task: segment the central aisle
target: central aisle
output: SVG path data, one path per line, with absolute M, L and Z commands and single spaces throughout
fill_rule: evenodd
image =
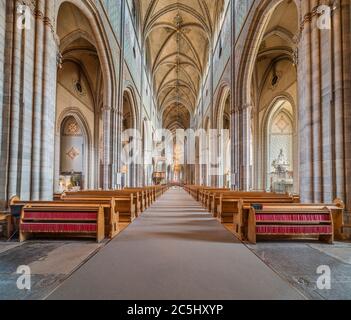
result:
M 79 269 L 52 294 L 48 299 L 104 299 L 145 300 L 184 299 L 188 300 L 209 299 L 304 299 L 288 282 L 282 279 L 204 210 L 183 190 L 171 189 L 139 218 Z

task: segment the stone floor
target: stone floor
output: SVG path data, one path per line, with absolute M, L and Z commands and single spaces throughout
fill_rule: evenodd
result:
M 271 268 L 300 291 L 303 292 L 306 297 L 310 299 L 351 300 L 351 243 L 336 243 L 332 246 L 312 242 L 310 243 L 287 243 L 260 243 L 254 246 L 249 244 L 250 249 Z M 329 266 L 331 273 L 331 290 L 319 290 L 316 285 L 317 279 L 321 275 L 316 273 L 319 266 Z
M 146 299 L 151 298 L 178 298 L 181 294 L 184 299 L 198 298 L 227 299 L 263 298 L 274 299 L 302 298 L 315 299 L 351 299 L 351 243 L 337 243 L 333 246 L 310 242 L 262 242 L 256 245 L 242 244 L 205 212 L 182 191 L 172 190 L 112 241 L 99 244 L 88 241 L 31 241 L 21 244 L 15 242 L 0 242 L 0 300 L 15 299 L 44 299 L 51 295 L 51 298 L 77 298 L 76 294 L 88 298 L 106 298 L 97 284 L 95 294 L 83 294 L 85 276 L 92 272 L 105 275 L 106 285 L 119 286 L 119 294 L 107 290 L 112 298 Z M 19 265 L 28 265 L 32 273 L 32 287 L 30 291 L 17 290 L 16 282 L 19 276 L 16 272 Z M 322 265 L 330 266 L 331 272 L 331 290 L 317 290 L 316 282 L 318 277 L 317 268 Z M 261 284 L 251 280 L 258 271 L 263 279 Z M 70 285 L 75 285 L 81 283 L 77 291 L 70 296 L 66 293 L 72 291 Z M 161 295 L 148 295 L 153 286 L 157 287 Z M 188 281 L 193 278 L 197 280 L 196 285 Z M 133 251 L 133 255 L 126 255 L 129 249 Z M 124 263 L 119 262 L 120 257 L 124 257 Z M 173 198 L 173 204 L 169 205 L 170 198 Z M 110 269 L 104 267 L 113 264 Z M 270 286 L 277 287 L 276 292 Z M 188 294 L 182 294 L 184 288 Z
M 52 291 L 80 266 L 85 261 L 91 257 L 103 245 L 87 241 L 37 241 L 33 242 L 29 241 L 22 244 L 12 242 L 8 243 L 4 242 L 0 242 L 0 300 L 24 299 L 29 300 L 42 299 Z M 29 266 L 31 271 L 31 291 L 17 289 L 17 280 L 20 276 L 17 272 L 17 268 L 23 265 Z

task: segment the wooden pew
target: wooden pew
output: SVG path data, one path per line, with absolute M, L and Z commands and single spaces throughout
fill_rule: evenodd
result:
M 187 192 L 197 201 L 199 201 L 199 193 L 200 189 L 204 188 L 203 186 L 193 185 L 185 185 L 184 187 Z
M 7 240 L 10 239 L 12 231 L 12 222 L 11 215 L 7 212 L 0 212 L 0 222 L 5 223 L 6 225 L 6 238 Z
M 293 200 L 293 203 L 297 203 L 301 202 L 299 196 L 295 195 L 288 195 L 284 194 L 270 193 L 258 191 L 243 192 L 241 191 L 225 191 L 218 189 L 220 190 L 217 190 L 211 191 L 210 196 L 208 207 L 209 212 L 211 212 L 214 217 L 217 217 L 218 213 L 217 212 L 218 206 L 220 205 L 221 197 L 223 194 L 223 198 L 229 198 L 252 197 L 250 198 L 257 197 L 271 197 L 269 196 L 281 198 L 286 196 L 290 197 L 288 198 Z
M 332 204 L 299 204 L 295 203 L 291 204 L 279 204 L 275 203 L 267 204 L 263 204 L 263 208 L 268 209 L 284 208 L 299 209 L 323 210 L 326 207 L 331 211 L 333 223 L 334 231 L 334 239 L 339 240 L 344 240 L 344 232 L 343 234 L 345 224 L 344 223 L 344 217 L 345 205 L 343 201 L 339 199 L 335 199 Z M 251 205 L 246 203 L 243 208 L 244 212 L 244 216 L 248 216 Z
M 248 239 L 251 244 L 256 244 L 258 238 L 277 239 L 285 238 L 292 239 L 296 239 L 316 237 L 321 241 L 332 244 L 334 240 L 334 229 L 331 209 L 325 207 L 317 209 L 309 207 L 280 207 L 264 207 L 260 209 L 250 208 L 248 223 Z
M 243 241 L 247 240 L 248 228 L 248 223 L 249 211 L 252 206 L 258 205 L 273 204 L 279 206 L 286 206 L 295 205 L 292 199 L 287 198 L 287 199 L 283 198 L 279 199 L 275 198 L 274 199 L 270 198 L 242 198 L 238 203 L 238 211 L 233 213 L 233 230 L 235 234 L 239 239 Z M 295 204 L 298 205 L 300 204 Z
M 156 195 L 155 188 L 152 186 L 151 186 L 143 188 L 147 191 L 149 206 L 150 206 L 154 203 L 156 199 Z
M 101 242 L 105 238 L 104 223 L 104 209 L 102 205 L 63 204 L 54 203 L 50 204 L 31 204 L 25 205 L 22 209 L 20 224 L 20 243 L 28 239 L 30 235 L 40 235 L 62 237 L 60 236 L 81 237 L 91 237 L 95 238 L 97 242 Z
M 158 185 L 155 190 L 156 192 L 156 199 L 163 195 L 166 191 L 168 188 L 168 186 L 164 185 Z
M 22 213 L 22 208 L 27 205 L 45 206 L 46 205 L 55 205 L 59 206 L 62 204 L 70 204 L 76 207 L 80 205 L 97 205 L 102 206 L 104 210 L 105 229 L 105 237 L 112 239 L 119 233 L 119 213 L 116 209 L 115 204 L 115 198 L 64 198 L 54 201 L 22 201 L 17 197 L 13 197 L 10 201 L 9 205 L 12 215 L 16 216 L 17 211 Z
M 123 193 L 119 192 L 121 191 L 86 191 L 82 192 L 65 193 L 62 198 L 65 199 L 69 198 L 77 201 L 81 201 L 83 199 L 112 199 L 113 197 L 114 203 L 115 211 L 119 213 L 119 222 L 124 223 L 130 223 L 134 221 L 136 217 L 137 204 L 135 203 L 138 201 L 135 193 L 129 193 L 131 192 Z
M 241 209 L 241 200 L 245 200 L 250 201 L 254 203 L 259 203 L 263 202 L 268 203 L 293 203 L 298 200 L 295 196 L 291 196 L 283 194 L 270 193 L 258 192 L 227 192 L 225 193 L 221 193 L 219 199 L 219 203 L 217 206 L 217 219 L 222 223 L 232 223 L 235 219 L 235 215 L 241 214 L 240 207 Z
M 63 193 L 55 193 L 53 196 L 53 200 L 56 201 L 62 200 L 61 199 Z
M 135 208 L 135 215 L 136 217 L 140 215 L 142 211 L 141 208 L 142 208 L 141 203 L 141 195 L 140 193 L 135 191 L 121 190 L 88 190 L 84 191 L 72 192 L 67 192 L 63 194 L 62 198 L 77 198 L 81 197 L 82 198 L 93 197 L 97 198 L 106 197 L 112 197 L 119 198 L 132 195 L 133 199 L 133 203 Z
M 151 204 L 152 198 L 151 194 L 151 190 L 146 188 L 124 188 L 126 189 L 122 189 L 127 192 L 138 193 L 140 194 L 140 204 L 141 212 L 144 212 Z
M 220 194 L 224 193 L 229 192 L 229 189 L 225 188 L 221 189 L 222 188 L 213 188 L 215 189 L 209 188 L 205 188 L 207 189 L 200 189 L 199 192 L 199 196 L 201 200 L 203 207 L 207 209 L 210 213 L 211 211 L 211 205 L 212 195 L 215 194 Z

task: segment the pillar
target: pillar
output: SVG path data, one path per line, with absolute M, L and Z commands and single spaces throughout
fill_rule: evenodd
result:
M 41 142 L 41 118 L 43 75 L 44 35 L 44 23 L 43 19 L 45 10 L 45 1 L 41 0 L 38 0 L 36 9 L 35 34 L 35 53 L 34 62 L 35 68 L 34 72 L 33 105 L 33 117 L 32 150 L 31 173 L 31 200 L 40 200 L 40 164 Z
M 9 101 L 10 107 L 9 143 L 8 173 L 8 179 L 7 184 L 8 188 L 7 192 L 8 194 L 8 198 L 18 194 L 18 183 L 20 178 L 18 170 L 19 168 L 19 152 L 20 130 L 20 115 L 21 103 L 20 99 L 21 85 L 22 50 L 22 41 L 23 29 L 16 26 L 17 16 L 17 7 L 22 4 L 20 1 L 14 1 L 14 6 L 11 8 L 15 27 L 12 31 L 13 32 L 12 43 L 12 52 L 11 63 L 12 69 L 10 74 L 8 74 L 11 78 L 10 90 L 9 93 L 11 97 Z
M 231 112 L 231 119 L 230 123 L 231 127 L 230 133 L 231 137 L 231 189 L 234 190 L 238 190 L 239 188 L 239 173 L 238 162 L 239 156 L 238 158 L 239 151 L 238 146 L 239 148 L 239 129 L 238 131 L 239 125 L 239 113 L 238 109 L 233 106 L 234 101 L 234 96 L 232 93 L 231 100 L 232 107 Z
M 312 73 L 311 66 L 312 62 L 311 53 L 311 32 L 310 1 L 301 1 L 301 15 L 303 18 L 301 25 L 301 31 L 298 49 L 299 54 L 298 73 L 299 121 L 299 135 L 300 139 L 299 143 L 300 149 L 299 155 L 300 161 L 300 188 L 301 200 L 304 202 L 310 202 L 314 200 L 313 167 L 313 138 L 312 125 L 313 121 L 312 116 Z
M 340 64 L 335 63 L 335 67 L 339 68 L 335 71 L 335 75 L 339 75 L 335 82 L 337 95 L 336 99 L 343 99 L 343 104 L 339 103 L 335 111 L 336 119 L 335 118 L 337 132 L 336 137 L 336 177 L 338 188 L 335 195 L 344 199 L 347 207 L 347 217 L 348 223 L 351 223 L 351 4 L 349 0 L 340 0 L 335 2 L 341 11 L 334 12 L 334 18 L 336 22 L 340 19 L 340 27 L 338 27 L 337 32 L 341 31 L 341 42 L 340 46 L 335 47 L 335 50 L 340 50 L 339 59 Z M 338 36 L 335 41 L 340 41 Z M 344 146 L 344 153 L 341 152 Z M 340 123 L 343 124 L 341 129 Z M 340 70 L 342 71 L 340 78 Z
M 57 62 L 58 46 L 56 40 L 56 34 L 54 29 L 53 22 L 55 19 L 55 7 L 53 2 L 45 1 L 44 34 L 43 80 L 43 85 L 42 89 L 43 95 L 42 105 L 41 134 L 41 146 L 40 169 L 40 200 L 51 200 L 53 197 L 54 183 L 53 179 L 54 175 L 54 145 L 55 129 L 56 107 Z
M 10 54 L 12 51 L 12 38 L 13 16 L 12 12 L 14 8 L 13 2 L 9 2 L 5 0 L 1 0 L 0 3 L 0 103 L 3 107 L 0 113 L 0 211 L 6 207 L 7 197 L 7 176 L 8 164 L 7 160 L 8 154 L 8 142 L 10 110 L 9 94 L 10 82 L 11 80 L 9 66 L 10 68 Z
M 240 145 L 239 149 L 240 155 L 240 189 L 244 191 L 249 191 L 251 188 L 251 162 L 250 164 L 251 156 L 251 127 L 252 109 L 252 105 L 244 105 L 239 112 L 240 130 Z
M 103 118 L 103 189 L 106 190 L 110 189 L 111 187 L 110 179 L 111 175 L 110 168 L 111 170 L 111 144 L 110 146 L 111 140 L 111 107 L 106 105 L 105 105 L 102 110 Z

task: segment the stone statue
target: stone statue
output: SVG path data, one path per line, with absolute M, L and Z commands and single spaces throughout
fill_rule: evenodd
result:
M 285 155 L 283 149 L 281 149 L 277 159 L 273 161 L 272 165 L 274 168 L 276 173 L 281 174 L 283 174 L 287 172 L 290 165 L 290 164 Z

